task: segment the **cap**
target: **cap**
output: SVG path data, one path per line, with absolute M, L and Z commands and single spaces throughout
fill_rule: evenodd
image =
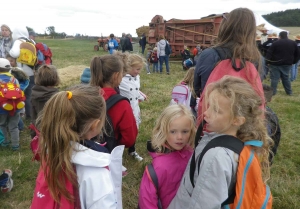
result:
M 0 68 L 6 69 L 10 69 L 11 67 L 9 60 L 8 60 L 4 58 L 0 58 Z
M 36 37 L 37 36 L 35 32 L 34 31 L 30 31 L 29 34 L 29 36 L 33 36 Z

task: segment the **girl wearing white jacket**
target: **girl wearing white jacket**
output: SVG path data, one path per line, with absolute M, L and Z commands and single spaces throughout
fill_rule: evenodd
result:
M 57 208 L 72 209 L 76 208 L 87 209 L 97 209 L 101 208 L 110 209 L 122 209 L 121 185 L 122 179 L 122 157 L 124 146 L 117 146 L 110 154 L 106 148 L 89 139 L 100 134 L 105 120 L 106 110 L 104 98 L 99 93 L 101 88 L 84 85 L 80 85 L 72 88 L 67 91 L 62 91 L 54 95 L 47 103 L 42 114 L 39 122 L 40 126 L 40 147 L 41 167 L 37 179 L 31 209 L 47 208 Z

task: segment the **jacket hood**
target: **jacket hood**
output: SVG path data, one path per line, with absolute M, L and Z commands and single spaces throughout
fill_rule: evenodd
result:
M 53 94 L 58 92 L 58 89 L 53 87 L 48 87 L 37 85 L 36 85 L 32 87 L 32 92 L 31 96 L 32 100 L 36 100 L 40 102 L 44 102 L 48 101 Z
M 22 37 L 29 38 L 29 34 L 27 29 L 24 25 L 23 27 L 18 27 L 14 28 L 14 30 L 12 32 L 12 37 L 14 41 Z
M 104 167 L 109 166 L 109 165 L 111 161 L 111 155 L 112 154 L 95 151 L 84 146 L 78 143 L 75 143 L 75 150 L 77 150 L 72 153 L 72 163 L 79 165 L 93 167 Z
M 166 40 L 164 39 L 161 40 L 157 43 L 161 46 L 165 46 L 166 44 Z

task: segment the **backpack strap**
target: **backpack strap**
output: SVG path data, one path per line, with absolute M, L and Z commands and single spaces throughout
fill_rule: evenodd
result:
M 232 55 L 231 51 L 227 48 L 223 47 L 214 47 L 213 49 L 215 50 L 220 58 L 220 61 L 228 59 L 232 60 L 231 61 L 232 67 L 235 71 L 239 71 L 245 67 L 246 66 L 241 65 L 239 68 L 236 65 L 236 63 L 234 59 L 232 59 Z M 246 61 L 245 59 L 244 62 Z M 240 63 L 242 64 L 242 62 Z
M 115 94 L 113 95 L 106 100 L 106 111 L 107 111 L 117 103 L 122 100 L 127 100 L 129 103 L 130 101 L 128 100 L 129 99 L 125 97 L 120 95 L 121 94 Z
M 158 179 L 156 173 L 154 169 L 153 164 L 148 164 L 146 167 L 146 172 L 149 179 L 153 184 L 155 186 L 158 198 L 158 205 L 157 203 L 158 209 L 162 209 L 162 206 L 161 201 L 159 197 L 159 188 Z

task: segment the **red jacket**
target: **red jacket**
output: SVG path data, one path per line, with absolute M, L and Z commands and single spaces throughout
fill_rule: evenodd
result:
M 115 134 L 115 137 L 120 139 L 120 145 L 125 145 L 126 148 L 133 146 L 136 140 L 137 135 L 138 131 L 132 109 L 129 102 L 125 100 L 121 100 L 108 110 L 108 114 L 110 117 L 112 121 Z M 106 101 L 110 96 L 111 96 L 118 93 L 112 88 L 102 88 L 103 92 L 103 96 Z

